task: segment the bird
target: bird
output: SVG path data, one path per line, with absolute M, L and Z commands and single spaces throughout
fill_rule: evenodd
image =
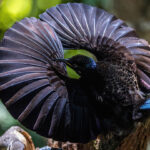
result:
M 125 22 L 102 9 L 80 3 L 68 3 L 66 4 L 60 4 L 47 10 L 39 16 L 39 19 L 33 17 L 24 19 L 16 23 L 9 29 L 5 33 L 0 45 L 0 97 L 10 113 L 14 118 L 19 120 L 24 126 L 36 132 L 41 135 L 55 140 L 64 142 L 66 141 L 78 143 L 86 143 L 94 139 L 100 134 L 106 134 L 110 132 L 116 132 L 133 127 L 134 123 L 144 117 L 144 112 L 150 109 L 150 99 L 146 99 L 150 89 L 150 47 L 147 41 L 138 37 L 134 29 L 128 26 Z M 84 49 L 95 55 L 96 59 L 81 55 L 77 55 L 67 59 L 64 58 L 64 49 Z M 80 76 L 78 80 L 68 76 L 66 66 L 71 67 Z

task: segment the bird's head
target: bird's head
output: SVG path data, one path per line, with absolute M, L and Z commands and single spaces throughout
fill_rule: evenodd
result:
M 90 72 L 96 69 L 96 61 L 95 63 L 94 59 L 91 58 L 86 56 L 81 55 L 77 55 L 70 58 L 66 59 L 56 59 L 56 61 L 65 63 L 65 64 L 73 69 L 80 75 L 82 75 L 88 72 Z

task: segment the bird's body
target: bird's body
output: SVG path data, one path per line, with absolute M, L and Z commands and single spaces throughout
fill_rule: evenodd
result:
M 103 58 L 103 60 L 94 62 L 87 59 L 92 59 L 85 56 L 77 55 L 67 60 L 65 63 L 72 67 L 76 72 L 80 74 L 80 78 L 78 82 L 82 85 L 90 99 L 88 103 L 90 103 L 93 109 L 97 115 L 101 118 L 102 122 L 107 122 L 108 126 L 106 125 L 103 126 L 103 131 L 108 133 L 108 130 L 114 131 L 125 128 L 130 127 L 126 124 L 130 124 L 134 123 L 130 120 L 136 120 L 140 119 L 143 115 L 139 112 L 140 110 L 140 106 L 144 103 L 145 99 L 144 100 L 144 95 L 140 90 L 136 73 L 136 65 L 133 58 L 131 57 L 130 52 L 129 54 L 123 46 L 116 53 L 116 50 L 113 46 L 108 53 L 108 50 L 107 53 L 108 55 Z
M 111 51 L 112 55 L 99 63 L 99 61 L 97 66 L 99 67 L 98 70 L 100 70 L 100 73 L 103 74 L 104 78 L 104 87 L 102 95 L 104 95 L 108 101 L 112 101 L 117 104 L 115 105 L 119 104 L 122 106 L 132 106 L 133 108 L 133 112 L 138 110 L 140 105 L 144 102 L 144 98 L 138 84 L 138 81 L 136 73 L 136 65 L 134 61 L 134 60 L 129 53 L 126 53 L 124 48 L 121 48 L 121 50 L 120 55 L 118 51 L 117 54 L 114 48 L 111 49 Z M 138 115 L 137 111 L 136 114 L 133 113 L 133 119 L 138 119 Z
M 5 34 L 0 46 L 0 97 L 12 115 L 28 128 L 33 130 L 42 135 L 57 140 L 85 143 L 96 138 L 98 134 L 105 133 L 131 127 L 135 121 L 142 117 L 141 109 L 150 109 L 149 102 L 144 97 L 150 90 L 150 46 L 146 41 L 137 37 L 133 28 L 129 27 L 121 20 L 101 9 L 83 4 L 72 3 L 58 5 L 47 10 L 40 15 L 40 19 L 32 18 L 26 18 L 14 24 Z M 73 57 L 65 60 L 63 49 L 85 49 L 92 53 L 96 56 L 96 61 L 91 58 L 79 55 Z M 80 79 L 73 79 L 67 76 L 66 65 L 70 66 L 80 75 Z

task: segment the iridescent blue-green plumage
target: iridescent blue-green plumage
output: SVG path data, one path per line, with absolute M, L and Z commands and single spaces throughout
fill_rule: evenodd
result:
M 140 109 L 143 110 L 150 110 L 150 99 L 147 99 L 144 103 L 144 104 L 140 106 Z

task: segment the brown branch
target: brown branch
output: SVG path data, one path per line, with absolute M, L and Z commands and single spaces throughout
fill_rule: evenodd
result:
M 35 148 L 30 135 L 25 131 L 21 128 L 17 126 L 14 126 L 12 127 L 5 132 L 0 138 L 0 149 L 5 148 L 12 150 L 35 150 Z
M 147 145 L 150 138 L 150 119 L 147 119 L 147 120 L 141 123 L 138 123 L 136 129 L 134 129 L 132 133 L 122 140 L 122 141 L 116 150 L 145 150 L 147 149 Z

